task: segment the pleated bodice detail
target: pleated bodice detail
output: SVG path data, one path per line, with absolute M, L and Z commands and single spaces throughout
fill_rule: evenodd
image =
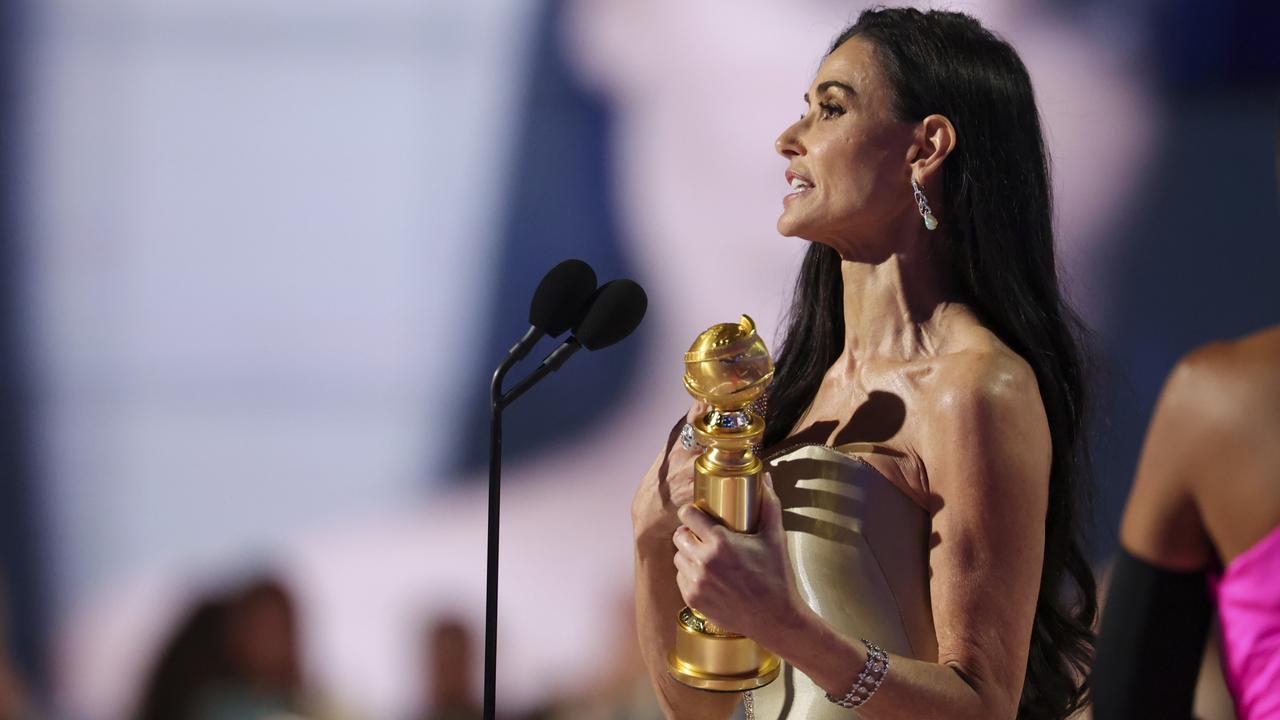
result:
M 812 609 L 837 631 L 852 639 L 866 638 L 895 655 L 931 661 L 937 660 L 937 646 L 929 599 L 929 513 L 869 464 L 852 453 L 868 447 L 807 445 L 778 454 L 768 461 L 773 482 L 781 501 L 789 551 L 801 595 Z M 856 711 L 843 709 L 825 699 L 825 691 L 786 663 L 778 679 L 754 693 L 757 720 L 847 720 L 858 717 Z

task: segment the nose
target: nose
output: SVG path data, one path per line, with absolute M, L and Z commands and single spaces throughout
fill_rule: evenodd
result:
M 800 126 L 803 122 L 803 118 L 792 124 L 783 131 L 775 141 L 775 151 L 784 157 L 789 158 L 804 154 L 804 147 L 800 140 L 799 133 Z

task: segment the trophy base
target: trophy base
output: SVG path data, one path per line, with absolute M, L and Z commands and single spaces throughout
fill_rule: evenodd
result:
M 673 678 L 685 685 L 699 689 L 723 692 L 741 692 L 761 687 L 773 681 L 779 675 L 780 658 L 750 638 L 721 631 L 695 610 L 685 607 L 677 618 L 677 633 L 675 646 L 668 656 L 668 671 Z
M 777 656 L 772 656 L 766 664 L 749 674 L 741 676 L 729 676 L 707 673 L 679 659 L 673 650 L 668 657 L 668 670 L 673 678 L 687 686 L 703 690 L 718 692 L 743 692 L 760 688 L 772 682 L 779 674 L 780 662 Z

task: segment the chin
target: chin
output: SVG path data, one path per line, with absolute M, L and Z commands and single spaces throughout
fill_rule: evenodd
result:
M 803 237 L 803 228 L 793 221 L 787 218 L 785 214 L 776 222 L 776 227 L 779 234 L 785 237 Z
M 777 228 L 780 235 L 784 237 L 793 238 L 809 242 L 823 242 L 816 239 L 816 234 L 812 232 L 812 228 L 807 228 L 787 223 L 779 222 Z
M 814 228 L 801 226 L 780 220 L 777 224 L 777 230 L 781 236 L 798 239 L 803 241 L 807 244 L 816 244 L 825 245 L 837 251 L 843 259 L 845 254 L 840 247 L 838 247 L 827 240 L 819 239 L 822 234 L 813 232 Z

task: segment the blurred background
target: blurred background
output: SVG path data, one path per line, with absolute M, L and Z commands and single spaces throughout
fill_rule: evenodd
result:
M 202 717 L 473 718 L 479 699 L 483 631 L 487 380 L 526 324 L 528 301 L 541 274 L 566 256 L 589 260 L 603 279 L 634 277 L 649 291 L 650 312 L 636 338 L 575 360 L 507 413 L 498 688 L 506 717 L 656 718 L 629 628 L 631 492 L 689 401 L 680 383 L 680 354 L 704 327 L 748 313 L 773 337 L 804 245 L 773 230 L 786 186 L 772 139 L 803 110 L 802 96 L 828 44 L 865 4 L 843 0 L 741 3 L 724 0 L 10 0 L 2 5 L 3 204 L 0 217 L 0 717 L 181 718 L 192 688 L 204 686 Z M 1165 373 L 1192 346 L 1280 321 L 1280 238 L 1276 180 L 1280 6 L 1265 0 L 978 0 L 946 4 L 974 14 L 1014 44 L 1032 72 L 1052 151 L 1061 255 L 1071 295 L 1093 330 L 1098 366 L 1094 559 L 1105 570 L 1144 428 Z

